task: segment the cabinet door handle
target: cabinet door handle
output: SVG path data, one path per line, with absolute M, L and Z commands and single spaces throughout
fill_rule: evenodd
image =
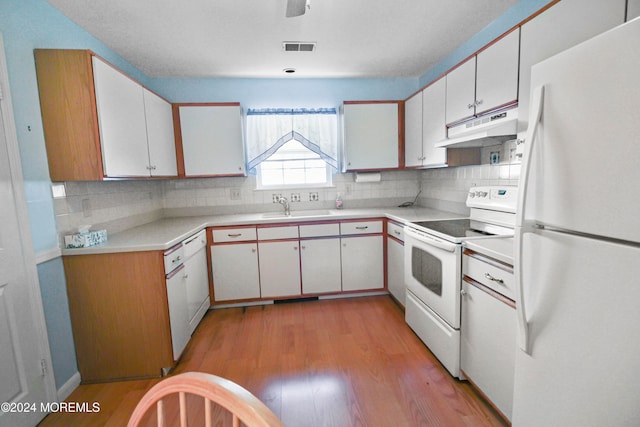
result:
M 184 279 L 188 279 L 189 275 L 188 274 L 184 274 L 183 277 Z
M 475 104 L 476 103 L 471 103 L 467 105 L 468 109 L 470 109 L 474 108 Z
M 253 248 L 251 249 L 252 253 L 256 253 L 256 249 Z
M 481 98 L 479 101 L 478 99 L 475 103 L 475 105 L 480 105 L 484 102 L 483 101 Z
M 307 247 L 303 245 L 302 247 L 301 245 L 301 249 L 305 250 L 306 248 Z
M 467 295 L 467 291 L 464 289 L 463 288 L 460 292 L 461 297 L 462 296 L 466 296 Z
M 494 277 L 489 273 L 485 273 L 484 276 L 487 279 L 496 282 L 500 284 L 504 284 L 504 280 L 503 279 L 499 279 Z
M 299 249 L 297 248 L 299 247 L 295 246 L 292 248 L 296 251 Z

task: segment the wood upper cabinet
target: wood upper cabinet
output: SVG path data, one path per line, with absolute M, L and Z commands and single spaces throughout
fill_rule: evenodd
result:
M 34 53 L 51 181 L 98 180 L 110 177 L 130 177 L 175 176 L 177 172 L 173 134 L 173 122 L 169 103 L 146 89 L 136 82 L 87 50 L 36 49 Z
M 181 160 L 179 159 L 179 172 L 181 176 L 245 176 L 245 166 L 241 110 L 240 103 L 225 103 L 223 104 L 174 104 L 174 120 L 176 124 L 176 143 Z
M 446 138 L 445 111 L 446 89 L 446 80 L 441 78 L 405 102 L 405 167 L 433 167 L 447 165 L 447 149 L 435 147 L 436 143 L 440 142 Z
M 509 33 L 448 73 L 446 79 L 446 124 L 454 123 L 515 103 L 518 98 L 519 32 L 519 28 Z
M 101 154 L 91 56 L 90 52 L 85 50 L 62 50 L 36 49 L 34 53 L 41 109 L 50 176 L 52 181 L 99 180 L 103 178 L 102 158 Z
M 396 101 L 366 102 L 350 102 L 346 101 L 343 106 L 344 154 L 344 169 L 348 171 L 367 170 L 395 169 L 400 166 L 399 156 L 400 150 L 400 139 L 401 103 Z

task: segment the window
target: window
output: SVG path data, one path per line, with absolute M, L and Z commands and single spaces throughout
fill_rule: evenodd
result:
M 267 110 L 247 110 L 247 152 L 249 172 L 257 175 L 258 188 L 314 187 L 331 185 L 332 172 L 337 169 L 337 115 L 335 109 L 300 109 L 296 110 L 286 109 L 271 109 Z
M 317 154 L 307 148 L 294 138 L 280 147 L 275 153 L 258 165 L 257 172 L 259 188 L 289 187 L 304 186 L 322 186 L 331 184 L 331 167 Z

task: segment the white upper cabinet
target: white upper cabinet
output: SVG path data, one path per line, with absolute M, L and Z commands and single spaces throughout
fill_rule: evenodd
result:
M 527 130 L 530 96 L 530 87 L 531 67 L 535 64 L 594 36 L 623 23 L 625 14 L 625 0 L 562 0 L 522 26 L 521 35 L 519 86 L 518 131 L 523 132 Z
M 239 104 L 194 105 L 179 105 L 180 130 L 185 176 L 245 175 L 245 169 L 241 109 Z
M 422 165 L 428 167 L 441 166 L 447 164 L 447 149 L 434 146 L 446 138 L 445 110 L 446 94 L 446 78 L 441 78 L 423 90 L 422 123 L 422 138 L 423 156 Z
M 422 166 L 423 154 L 422 140 L 423 122 L 422 124 L 423 116 L 422 112 L 423 108 L 423 91 L 421 91 L 405 101 L 405 167 L 418 167 Z
M 446 120 L 448 124 L 458 122 L 472 117 L 516 102 L 518 90 L 519 28 L 503 37 L 457 67 L 446 75 Z
M 131 176 L 149 176 L 149 160 L 143 93 L 142 87 L 137 83 L 119 71 L 97 58 L 93 56 L 94 81 L 103 161 L 104 175 L 108 177 Z
M 446 100 L 446 122 L 451 123 L 460 121 L 475 116 L 475 89 L 476 67 L 476 57 L 474 56 L 447 74 L 446 79 L 446 87 L 447 91 Z
M 171 104 L 162 98 L 146 89 L 143 89 L 145 111 L 149 161 L 152 176 L 177 176 L 177 167 L 175 143 L 174 131 Z
M 475 111 L 477 115 L 504 106 L 514 103 L 518 98 L 518 76 L 520 33 L 517 28 L 477 55 L 476 86 L 476 106 Z
M 444 166 L 447 161 L 446 148 L 436 148 L 435 144 L 446 138 L 445 112 L 446 88 L 446 79 L 439 79 L 423 90 L 409 99 L 405 103 L 405 167 L 425 167 Z
M 138 83 L 103 61 L 93 55 L 93 69 L 100 138 L 104 173 L 105 177 L 130 177 L 173 176 L 177 175 L 177 169 L 171 106 L 168 102 L 144 88 Z
M 394 169 L 399 167 L 399 102 L 351 103 L 345 102 L 343 106 L 344 150 L 344 169 L 349 171 L 358 170 L 369 170 Z

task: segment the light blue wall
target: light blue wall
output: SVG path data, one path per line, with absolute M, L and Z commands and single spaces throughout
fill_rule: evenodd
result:
M 71 328 L 69 309 L 62 258 L 57 258 L 38 265 L 38 272 L 41 285 L 41 292 L 44 303 L 44 313 L 49 339 L 53 368 L 56 380 L 56 385 L 58 389 L 77 372 L 77 364 L 75 356 L 73 336 Z
M 0 31 L 3 37 L 22 164 L 33 246 L 36 253 L 41 253 L 58 247 L 56 227 L 39 103 L 33 53 L 33 49 L 50 47 L 91 49 L 143 82 L 149 79 L 94 38 L 65 17 L 43 0 L 1 0 L 0 5 Z M 63 266 L 60 258 L 38 265 L 38 272 L 56 383 L 58 389 L 78 371 L 70 321 Z
M 490 24 L 437 64 L 420 77 L 418 86 L 422 87 L 441 76 L 450 69 L 480 49 L 542 8 L 554 0 L 520 0 L 504 14 Z
M 394 79 L 306 79 L 286 78 L 261 79 L 205 78 L 195 79 L 153 79 L 150 83 L 151 87 L 173 102 L 239 102 L 247 108 L 284 107 L 337 107 L 345 100 L 393 100 L 404 99 L 409 94 L 418 89 L 418 80 L 414 78 Z
M 297 79 L 154 79 L 148 78 L 92 36 L 69 20 L 43 0 L 0 0 L 0 31 L 3 35 L 21 156 L 33 243 L 36 254 L 58 247 L 55 219 L 39 104 L 33 53 L 33 48 L 71 48 L 92 50 L 138 80 L 174 102 L 217 102 L 236 101 L 248 107 L 338 106 L 343 100 L 375 100 L 404 99 L 477 49 L 549 2 L 549 0 L 521 0 L 503 16 L 418 79 Z M 38 269 L 57 386 L 63 385 L 76 371 L 76 361 L 71 331 L 63 268 L 61 259 L 39 264 Z

